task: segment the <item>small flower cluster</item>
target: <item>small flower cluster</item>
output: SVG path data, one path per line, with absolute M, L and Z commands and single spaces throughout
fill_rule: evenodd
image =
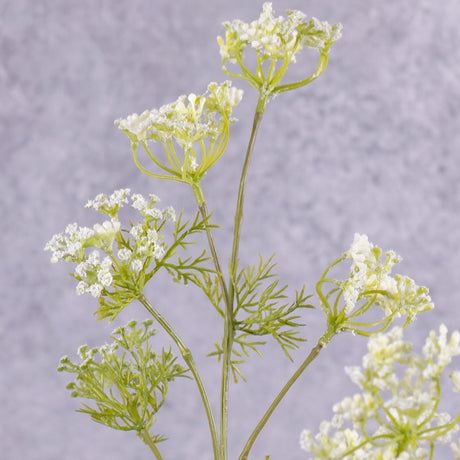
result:
M 151 320 L 144 321 L 138 325 L 137 321 L 132 320 L 125 326 L 119 327 L 112 332 L 113 342 L 97 348 L 89 348 L 86 344 L 78 348 L 80 363 L 73 363 L 67 355 L 61 358 L 58 370 L 75 374 L 75 380 L 66 386 L 71 392 L 72 397 L 80 397 L 96 403 L 95 407 L 84 404 L 80 412 L 88 413 L 96 421 L 116 429 L 140 431 L 151 428 L 154 422 L 153 417 L 163 404 L 168 390 L 168 382 L 185 374 L 186 370 L 176 363 L 176 359 L 170 351 L 164 351 L 160 354 L 153 353 L 147 340 L 155 334 Z M 154 438 L 159 441 L 160 437 Z
M 100 193 L 94 200 L 89 200 L 85 207 L 94 209 L 111 217 L 110 221 L 95 224 L 93 228 L 79 227 L 75 223 L 67 226 L 65 232 L 54 235 L 44 248 L 52 252 L 51 262 L 57 262 L 61 260 L 78 263 L 73 276 L 79 281 L 76 289 L 78 294 L 89 293 L 98 298 L 109 292 L 111 286 L 116 288 L 117 282 L 124 281 L 119 277 L 130 270 L 135 275 L 146 269 L 152 258 L 158 262 L 165 255 L 165 245 L 161 241 L 160 230 L 168 220 L 174 222 L 176 218 L 174 209 L 170 207 L 161 210 L 154 206 L 160 200 L 156 195 L 150 195 L 147 199 L 138 194 L 130 194 L 130 189 L 121 189 L 108 196 Z M 131 224 L 131 230 L 122 232 L 118 218 L 118 212 L 127 201 L 131 198 L 132 206 L 139 211 L 144 220 L 135 225 Z M 116 242 L 117 250 L 116 257 L 114 251 L 114 242 Z M 131 238 L 127 238 L 123 233 L 128 234 Z M 101 251 L 106 256 L 101 258 Z
M 192 94 L 180 96 L 175 102 L 163 106 L 158 110 L 146 110 L 141 115 L 133 114 L 124 119 L 119 119 L 114 122 L 131 140 L 135 162 L 139 169 L 150 176 L 165 179 L 176 180 L 194 184 L 198 183 L 209 168 L 220 158 L 226 147 L 228 139 L 229 124 L 237 120 L 231 117 L 233 109 L 241 100 L 243 91 L 232 87 L 229 80 L 222 84 L 212 83 L 208 85 L 207 92 L 201 95 Z M 149 170 L 142 166 L 137 158 L 137 146 L 140 142 L 150 158 L 161 173 Z M 147 145 L 147 141 L 161 142 L 164 148 L 165 156 L 153 154 Z M 185 153 L 182 159 L 175 150 L 174 142 L 178 144 Z M 199 142 L 199 155 L 193 146 Z
M 215 83 L 210 83 L 207 92 L 201 96 L 193 94 L 180 96 L 175 102 L 163 106 L 159 109 L 147 110 L 140 115 L 136 114 L 129 115 L 126 119 L 118 119 L 114 123 L 131 138 L 134 143 L 143 142 L 148 140 L 159 141 L 166 143 L 174 139 L 185 151 L 189 151 L 194 143 L 209 138 L 215 140 L 226 128 L 231 120 L 232 109 L 241 101 L 243 92 L 231 86 L 231 82 L 227 81 L 220 86 Z
M 76 291 L 78 295 L 89 293 L 97 298 L 101 296 L 103 289 L 111 286 L 113 279 L 111 271 L 112 267 L 112 261 L 110 257 L 105 257 L 101 262 L 99 252 L 95 250 L 90 253 L 88 257 L 78 264 L 75 270 L 75 274 L 80 280 L 76 287 Z
M 440 378 L 444 370 L 454 357 L 460 354 L 460 333 L 455 331 L 448 340 L 446 327 L 441 325 L 438 336 L 433 330 L 427 339 L 421 356 L 413 352 L 412 344 L 403 340 L 403 329 L 396 327 L 386 334 L 378 334 L 371 337 L 368 344 L 369 353 L 363 358 L 362 367 L 350 367 L 345 370 L 353 380 L 364 392 L 346 398 L 334 406 L 335 415 L 332 422 L 322 422 L 319 433 L 314 437 L 307 429 L 301 435 L 301 447 L 312 454 L 314 459 L 389 459 L 407 460 L 412 459 L 427 459 L 435 444 L 441 442 L 445 443 L 450 442 L 452 434 L 459 429 L 460 413 L 453 419 L 449 414 L 437 412 L 441 396 Z M 460 390 L 458 383 L 460 372 L 454 372 L 451 376 L 456 391 Z M 455 444 L 451 448 L 459 450 Z
M 400 257 L 392 251 L 387 251 L 384 256 L 384 262 L 381 261 L 382 250 L 370 243 L 366 235 L 355 234 L 353 243 L 345 255 L 346 258 L 352 260 L 352 264 L 349 278 L 343 283 L 342 288 L 345 305 L 345 313 L 349 314 L 354 310 L 359 299 L 371 297 L 373 302 L 384 310 L 385 314 L 398 317 L 405 314 L 408 316 L 408 321 L 412 321 L 418 313 L 429 310 L 434 307 L 426 287 L 418 287 L 413 280 L 408 277 L 399 275 L 390 276 L 390 272 L 395 264 L 401 261 Z
M 126 188 L 115 191 L 109 196 L 101 193 L 96 196 L 93 200 L 89 200 L 86 204 L 85 207 L 89 209 L 93 209 L 104 214 L 106 214 L 114 218 L 117 216 L 119 210 L 123 205 L 128 203 L 128 198 L 131 190 Z
M 321 53 L 327 54 L 331 45 L 341 37 L 342 24 L 331 25 L 313 18 L 309 22 L 305 22 L 306 15 L 300 11 L 292 10 L 287 10 L 287 19 L 273 16 L 272 4 L 267 2 L 263 6 L 263 10 L 259 18 L 249 23 L 238 20 L 223 23 L 226 30 L 225 40 L 218 36 L 221 56 L 224 62 L 228 60 L 234 63 L 242 60 L 244 51 L 248 45 L 262 55 L 274 60 L 280 59 L 295 63 L 297 53 L 305 47 L 316 49 Z

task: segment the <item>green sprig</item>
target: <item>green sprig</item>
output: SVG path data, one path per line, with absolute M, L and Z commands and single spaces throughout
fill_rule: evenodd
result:
M 232 355 L 238 357 L 230 362 L 235 382 L 242 375 L 238 368 L 252 352 L 262 356 L 259 348 L 266 343 L 264 336 L 271 336 L 280 346 L 287 357 L 291 360 L 290 351 L 296 349 L 301 342 L 305 341 L 299 334 L 297 328 L 304 325 L 297 320 L 301 317 L 296 313 L 299 308 L 313 308 L 307 301 L 311 296 L 305 294 L 305 287 L 296 292 L 294 301 L 286 302 L 287 297 L 285 293 L 287 285 L 281 286 L 273 271 L 276 264 L 272 262 L 272 257 L 265 261 L 259 256 L 259 262 L 248 266 L 238 271 L 238 267 L 230 271 L 236 273 L 233 280 L 236 302 L 234 318 L 234 328 L 235 334 Z M 220 358 L 223 353 L 221 345 L 216 343 L 215 350 L 209 355 L 215 355 Z
M 79 347 L 80 363 L 74 363 L 67 357 L 62 358 L 58 370 L 75 374 L 75 380 L 67 385 L 73 397 L 77 397 L 94 402 L 91 404 L 83 402 L 80 412 L 89 414 L 94 421 L 118 430 L 144 432 L 149 431 L 155 422 L 154 416 L 165 402 L 170 382 L 185 375 L 187 370 L 176 362 L 176 358 L 170 350 L 162 349 L 161 353 L 156 353 L 150 348 L 149 339 L 156 333 L 152 327 L 152 320 L 147 320 L 138 325 L 137 321 L 131 321 L 125 326 L 117 328 L 111 335 L 112 343 L 91 349 L 86 346 Z M 165 440 L 163 436 L 156 434 L 151 436 L 151 440 L 155 443 Z

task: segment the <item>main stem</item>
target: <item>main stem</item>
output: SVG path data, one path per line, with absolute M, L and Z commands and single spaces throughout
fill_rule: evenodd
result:
M 181 353 L 184 360 L 188 366 L 193 376 L 198 388 L 206 413 L 212 440 L 214 459 L 219 460 L 219 446 L 216 426 L 207 394 L 204 385 L 202 381 L 190 350 L 185 345 L 181 339 L 165 319 L 148 301 L 142 293 L 138 299 L 141 303 L 149 312 L 175 342 Z
M 225 281 L 215 246 L 211 230 L 208 226 L 206 229 L 207 237 L 209 246 L 221 287 L 225 303 L 225 316 L 223 346 L 222 373 L 220 407 L 220 437 L 219 460 L 227 460 L 228 416 L 228 395 L 230 366 L 234 335 L 234 311 L 233 307 L 234 293 L 233 275 L 237 263 L 240 234 L 243 212 L 244 193 L 247 174 L 258 128 L 260 124 L 267 101 L 267 97 L 259 97 L 250 138 L 243 167 L 238 193 L 232 253 L 230 268 L 232 272 L 230 276 L 230 289 L 228 290 Z M 199 184 L 194 184 L 193 188 L 195 197 L 200 212 L 204 220 L 208 218 L 206 203 L 203 192 Z
M 312 349 L 305 360 L 287 382 L 269 407 L 249 437 L 239 457 L 239 460 L 247 460 L 250 451 L 256 439 L 281 401 L 293 385 L 310 364 L 319 354 L 336 333 L 336 327 L 329 327 L 318 341 L 317 345 Z
M 263 105 L 260 97 L 255 114 L 251 133 L 247 149 L 239 185 L 236 209 L 232 253 L 230 267 L 230 274 L 229 289 L 224 328 L 221 392 L 220 447 L 221 460 L 227 460 L 228 413 L 229 377 L 234 336 L 234 298 L 235 288 L 234 284 L 235 272 L 237 264 L 240 235 L 243 213 L 244 195 L 246 180 L 257 133 L 262 117 L 266 102 Z

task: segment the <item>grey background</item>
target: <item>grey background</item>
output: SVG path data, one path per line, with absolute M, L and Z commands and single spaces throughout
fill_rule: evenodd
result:
M 129 186 L 135 192 L 159 194 L 163 201 L 191 215 L 194 209 L 192 193 L 183 185 L 151 181 L 134 167 L 127 138 L 112 125 L 114 119 L 173 101 L 179 94 L 204 91 L 209 81 L 224 81 L 215 37 L 223 32 L 222 21 L 237 18 L 251 20 L 258 17 L 262 2 L 241 0 L 126 0 L 102 1 L 0 0 L 0 203 L 1 221 L 0 328 L 0 455 L 2 459 L 90 460 L 147 459 L 150 451 L 131 433 L 114 432 L 73 411 L 78 406 L 65 389 L 67 376 L 54 372 L 61 355 L 74 353 L 79 344 L 102 345 L 114 326 L 94 321 L 95 302 L 90 296 L 77 297 L 66 264 L 50 265 L 42 246 L 68 223 L 93 224 L 98 217 L 82 205 L 98 193 Z M 421 316 L 407 334 L 419 345 L 430 329 L 444 321 L 451 329 L 460 328 L 458 311 L 460 198 L 458 150 L 460 146 L 460 5 L 457 0 L 348 0 L 275 0 L 275 12 L 282 15 L 287 8 L 300 9 L 320 19 L 344 23 L 344 38 L 334 46 L 326 73 L 312 85 L 294 93 L 284 94 L 270 103 L 258 139 L 248 185 L 241 256 L 244 263 L 276 251 L 280 278 L 295 288 L 306 282 L 311 292 L 322 269 L 348 247 L 356 231 L 368 234 L 371 240 L 385 249 L 392 248 L 405 258 L 397 270 L 430 287 L 437 309 Z M 253 459 L 303 459 L 297 440 L 303 427 L 315 430 L 322 419 L 330 419 L 332 403 L 356 391 L 343 372 L 344 365 L 358 364 L 365 349 L 365 339 L 344 335 L 336 338 L 298 383 L 271 420 L 253 450 Z M 160 277 L 146 290 L 193 351 L 217 410 L 220 366 L 205 355 L 220 335 L 220 323 L 198 292 L 185 290 Z M 255 357 L 243 368 L 249 383 L 231 387 L 230 457 L 235 459 L 250 430 L 296 365 L 289 363 L 275 346 L 267 347 L 263 360 Z M 235 196 L 255 99 L 252 89 L 244 85 L 245 97 L 235 114 L 241 121 L 233 126 L 228 150 L 203 183 L 209 206 L 221 228 L 214 233 L 222 260 L 229 258 Z M 157 429 L 171 438 L 161 447 L 165 459 L 210 459 L 210 447 L 204 414 L 192 382 L 181 381 L 172 386 L 170 402 L 162 409 Z M 323 330 L 321 312 L 306 311 L 304 336 L 310 340 L 295 356 L 298 363 Z M 315 64 L 316 53 L 305 51 L 290 73 L 292 80 L 303 78 Z M 120 324 L 132 317 L 147 317 L 138 305 L 132 304 L 115 323 Z

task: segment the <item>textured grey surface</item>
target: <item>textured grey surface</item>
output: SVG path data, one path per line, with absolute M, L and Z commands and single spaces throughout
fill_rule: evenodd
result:
M 2 252 L 0 282 L 1 301 L 0 316 L 0 450 L 2 460 L 149 459 L 149 453 L 133 434 L 111 431 L 74 412 L 77 405 L 65 391 L 66 377 L 54 371 L 60 355 L 73 353 L 81 343 L 103 344 L 112 326 L 94 321 L 92 297 L 75 297 L 73 280 L 66 275 L 69 267 L 49 264 L 49 254 L 43 252 L 44 242 L 70 222 L 91 224 L 95 215 L 81 207 L 89 197 L 125 186 L 139 193 L 156 192 L 166 202 L 191 213 L 194 203 L 187 187 L 152 181 L 141 175 L 132 163 L 127 139 L 113 125 L 113 119 L 167 103 L 184 93 L 204 91 L 209 80 L 224 81 L 215 40 L 225 19 L 251 20 L 259 15 L 262 2 L 241 0 L 130 0 L 102 1 L 0 0 L 0 199 Z M 288 8 L 300 9 L 321 19 L 344 24 L 344 38 L 334 47 L 327 72 L 310 87 L 279 97 L 269 104 L 255 151 L 247 194 L 241 259 L 249 263 L 260 253 L 267 255 L 276 250 L 280 276 L 294 288 L 305 282 L 312 288 L 322 268 L 348 247 L 355 231 L 366 233 L 378 246 L 394 249 L 405 258 L 398 270 L 429 287 L 438 309 L 419 318 L 408 334 L 419 343 L 431 328 L 444 321 L 451 328 L 460 328 L 458 297 L 460 246 L 460 49 L 460 5 L 457 0 L 348 0 L 278 0 L 273 6 L 280 15 Z M 342 371 L 345 364 L 358 364 L 366 344 L 361 338 L 340 336 L 328 347 L 279 408 L 252 452 L 255 460 L 270 452 L 273 460 L 306 458 L 297 445 L 302 428 L 316 429 L 320 420 L 330 417 L 331 404 L 355 390 Z M 197 294 L 188 294 L 161 278 L 147 290 L 193 350 L 217 410 L 218 366 L 205 355 L 218 337 L 219 322 Z M 244 368 L 249 382 L 231 388 L 230 458 L 234 458 L 264 408 L 295 368 L 275 347 L 268 347 L 263 361 L 255 357 Z M 203 183 L 210 207 L 221 226 L 215 237 L 223 259 L 228 258 L 236 188 L 255 98 L 247 86 L 246 95 L 236 114 L 241 122 L 233 127 L 229 149 Z M 163 445 L 164 459 L 211 459 L 206 422 L 192 383 L 180 382 L 173 386 L 170 402 L 162 411 L 157 428 L 172 439 Z M 320 333 L 323 322 L 319 312 L 307 312 L 305 334 L 311 346 Z M 292 68 L 291 77 L 301 79 L 317 55 L 305 53 L 304 59 Z M 134 304 L 118 322 L 145 314 Z M 299 362 L 306 348 L 295 356 Z

